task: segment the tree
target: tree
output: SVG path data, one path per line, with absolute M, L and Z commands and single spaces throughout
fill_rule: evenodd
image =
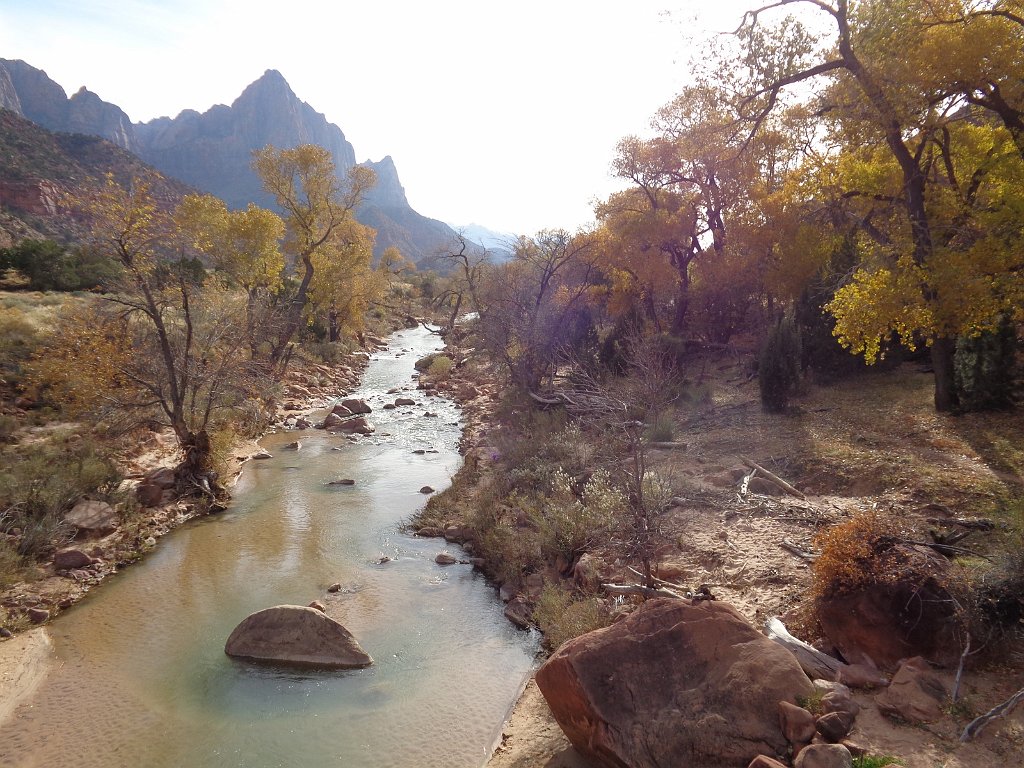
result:
M 258 358 L 260 341 L 269 321 L 269 301 L 281 289 L 284 260 L 279 243 L 284 235 L 284 223 L 275 213 L 251 204 L 244 210 L 230 211 L 222 200 L 210 195 L 187 195 L 175 213 L 175 222 L 194 247 L 209 258 L 213 267 L 246 292 L 246 332 L 252 357 Z
M 845 189 L 844 196 L 888 204 L 889 225 L 887 232 L 876 226 L 871 212 L 862 219 L 863 229 L 875 239 L 862 268 L 831 304 L 835 311 L 849 306 L 848 318 L 863 317 L 871 330 L 847 334 L 840 316 L 837 332 L 855 350 L 870 355 L 892 329 L 909 338 L 918 333 L 930 347 L 935 377 L 935 409 L 948 412 L 957 405 L 952 359 L 957 335 L 977 328 L 963 322 L 951 308 L 961 303 L 953 283 L 941 277 L 955 274 L 955 265 L 974 249 L 950 248 L 936 232 L 937 217 L 942 215 L 941 195 L 931 194 L 944 160 L 942 147 L 954 122 L 961 119 L 964 99 L 949 82 L 919 76 L 928 67 L 924 55 L 928 27 L 919 21 L 931 5 L 930 0 L 866 1 L 852 4 L 846 0 L 780 0 L 747 13 L 738 34 L 746 47 L 743 62 L 752 74 L 746 97 L 740 102 L 741 111 L 756 132 L 793 85 L 826 77 L 825 87 L 819 87 L 812 114 L 829 122 L 828 138 L 850 157 L 859 156 L 868 179 L 888 178 L 888 192 L 861 188 Z M 767 28 L 762 18 L 774 9 L 800 6 L 813 8 L 828 21 L 833 33 L 827 45 L 822 45 L 792 18 Z M 1008 293 L 986 292 L 986 306 L 1004 308 Z M 1005 277 L 1018 269 L 1012 256 L 999 272 Z M 887 149 L 887 157 L 866 157 L 877 143 Z M 997 316 L 976 305 L 974 315 Z M 942 185 L 950 184 L 948 171 Z
M 46 354 L 40 380 L 63 382 L 84 391 L 83 403 L 140 419 L 154 419 L 172 428 L 184 456 L 176 471 L 180 489 L 215 497 L 224 494 L 212 466 L 209 427 L 246 393 L 248 371 L 244 358 L 244 303 L 214 280 L 208 280 L 175 247 L 180 240 L 171 215 L 156 202 L 145 179 L 136 179 L 123 188 L 109 174 L 104 185 L 72 203 L 86 218 L 91 246 L 121 268 L 121 277 L 104 297 L 110 310 L 94 319 L 83 333 L 68 333 L 57 339 L 57 347 Z
M 339 181 L 329 152 L 322 147 L 307 144 L 291 149 L 279 149 L 269 146 L 254 153 L 253 165 L 266 190 L 274 196 L 283 213 L 287 230 L 284 251 L 294 262 L 298 283 L 284 309 L 280 329 L 272 343 L 269 358 L 272 367 L 279 369 L 287 363 L 290 342 L 308 314 L 311 302 L 329 306 L 338 299 L 326 278 L 314 282 L 318 271 L 330 273 L 333 263 L 349 260 L 350 267 L 369 270 L 370 258 L 362 259 L 367 241 L 372 246 L 372 230 L 355 222 L 354 211 L 375 181 L 374 171 L 362 166 L 355 166 L 349 170 L 344 184 Z
M 513 259 L 489 272 L 479 298 L 480 313 L 479 326 L 485 345 L 506 367 L 513 381 L 527 390 L 536 390 L 543 379 L 553 373 L 559 361 L 564 359 L 588 337 L 591 327 L 586 299 L 597 273 L 593 263 L 593 237 L 585 234 L 572 235 L 564 230 L 545 230 L 532 237 L 521 237 L 515 245 Z

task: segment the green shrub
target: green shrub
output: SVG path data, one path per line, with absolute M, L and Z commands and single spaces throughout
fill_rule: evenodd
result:
M 6 450 L 0 457 L 0 508 L 8 512 L 0 522 L 0 529 L 7 531 L 21 529 L 17 552 L 24 557 L 41 557 L 65 541 L 70 531 L 63 521 L 63 514 L 85 494 L 111 494 L 120 480 L 120 475 L 111 460 L 83 441 L 79 443 L 34 444 Z
M 544 636 L 544 645 L 553 650 L 569 640 L 610 624 L 610 617 L 602 602 L 595 598 L 576 599 L 568 592 L 554 585 L 546 584 L 534 608 L 533 617 Z
M 863 755 L 862 756 L 853 758 L 852 768 L 883 768 L 886 766 L 900 766 L 904 765 L 903 760 L 891 756 Z
M 112 260 L 89 248 L 67 248 L 53 241 L 27 239 L 10 248 L 0 250 L 0 272 L 7 269 L 13 269 L 27 278 L 26 288 L 31 290 L 52 291 L 74 291 L 91 289 L 114 280 L 119 271 Z
M 1008 315 L 1004 317 L 998 328 L 972 337 L 962 336 L 958 339 L 954 360 L 955 383 L 960 406 L 964 411 L 975 411 L 1001 409 L 1011 406 L 1016 376 L 1016 354 L 1017 340 L 1014 326 Z
M 442 377 L 448 375 L 455 363 L 448 357 L 444 355 L 437 355 L 431 362 L 427 370 L 428 375 L 435 377 Z
M 797 390 L 800 379 L 800 351 L 801 347 L 799 332 L 791 314 L 787 312 L 769 332 L 761 351 L 758 371 L 761 400 L 764 410 L 770 412 L 783 412 L 786 408 L 790 398 Z

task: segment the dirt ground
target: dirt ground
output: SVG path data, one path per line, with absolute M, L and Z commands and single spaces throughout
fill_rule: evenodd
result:
M 932 376 L 910 363 L 892 372 L 868 374 L 830 386 L 813 386 L 783 415 L 765 414 L 760 406 L 756 381 L 747 379 L 742 361 L 710 358 L 699 365 L 695 383 L 709 395 L 696 404 L 681 404 L 675 414 L 674 445 L 652 451 L 651 464 L 670 478 L 679 498 L 664 522 L 666 541 L 658 576 L 690 589 L 706 583 L 717 598 L 733 605 L 759 628 L 772 616 L 782 616 L 789 628 L 809 642 L 816 639 L 806 611 L 816 533 L 862 509 L 892 512 L 909 536 L 922 531 L 931 515 L 985 516 L 996 522 L 996 531 L 969 539 L 965 545 L 989 553 L 1005 546 L 1004 537 L 1024 498 L 1024 411 L 954 416 L 937 414 L 932 407 Z M 856 694 L 863 708 L 850 738 L 873 754 L 899 757 L 908 768 L 981 768 L 1024 765 L 1024 706 L 1011 716 L 991 723 L 976 741 L 962 745 L 957 740 L 965 724 L 1024 687 L 1024 649 L 1018 647 L 964 675 L 964 698 L 941 722 L 926 726 L 900 725 L 880 714 L 869 693 Z M 585 765 L 558 729 L 532 680 L 507 724 L 490 768 L 574 768 Z M 743 459 L 753 461 L 793 485 L 805 498 L 786 493 L 771 483 L 756 483 L 742 494 L 742 478 L 750 471 Z M 614 554 L 607 553 L 603 576 L 608 580 L 637 582 L 626 569 L 609 565 Z M 950 688 L 954 670 L 942 671 Z

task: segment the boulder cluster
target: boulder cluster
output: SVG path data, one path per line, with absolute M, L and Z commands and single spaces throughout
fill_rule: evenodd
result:
M 810 678 L 787 646 L 762 634 L 731 607 L 719 601 L 651 599 L 615 624 L 568 641 L 537 671 L 536 681 L 559 725 L 577 751 L 595 766 L 642 768 L 669 765 L 708 768 L 745 765 L 754 768 L 849 768 L 866 751 L 849 737 L 861 708 L 851 687 L 881 689 L 873 701 L 880 711 L 910 723 L 924 724 L 940 718 L 948 691 L 927 660 L 918 656 L 901 662 L 890 684 L 876 667 L 861 675 L 856 666 L 839 665 L 850 683 Z

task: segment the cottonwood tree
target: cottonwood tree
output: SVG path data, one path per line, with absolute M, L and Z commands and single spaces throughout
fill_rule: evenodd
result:
M 355 166 L 348 171 L 344 181 L 339 180 L 329 152 L 322 147 L 306 144 L 288 150 L 268 146 L 254 154 L 253 166 L 267 191 L 274 196 L 283 213 L 286 226 L 285 254 L 293 260 L 297 283 L 290 297 L 285 300 L 279 329 L 271 344 L 269 359 L 272 368 L 279 370 L 287 364 L 291 342 L 313 307 L 336 312 L 343 303 L 342 284 L 331 282 L 330 276 L 341 270 L 369 272 L 372 255 L 373 230 L 355 222 L 354 212 L 376 180 L 373 171 L 363 166 Z
M 223 201 L 211 195 L 187 195 L 175 213 L 175 222 L 192 246 L 207 257 L 212 267 L 246 292 L 246 317 L 245 324 L 251 355 L 255 359 L 260 357 L 260 345 L 271 322 L 271 302 L 281 289 L 285 262 L 279 245 L 285 233 L 284 221 L 273 212 L 251 204 L 243 210 L 230 211 Z
M 212 466 L 210 428 L 245 396 L 251 383 L 245 347 L 245 300 L 236 292 L 226 290 L 219 281 L 209 278 L 175 246 L 181 241 L 172 216 L 153 198 L 148 181 L 136 178 L 125 188 L 108 175 L 104 185 L 71 203 L 85 217 L 91 248 L 120 268 L 120 277 L 104 296 L 108 311 L 97 313 L 82 330 L 62 336 L 41 362 L 37 380 L 79 390 L 79 405 L 99 408 L 133 421 L 152 420 L 171 427 L 184 456 L 176 471 L 180 490 L 216 497 L 224 494 Z
M 507 369 L 513 382 L 526 390 L 536 390 L 543 379 L 552 375 L 560 361 L 566 359 L 570 350 L 584 342 L 591 328 L 587 298 L 597 272 L 593 262 L 595 242 L 589 234 L 571 234 L 563 230 L 545 230 L 532 237 L 522 237 L 515 243 L 513 257 L 510 261 L 488 272 L 479 296 L 481 311 L 478 327 L 485 346 Z
M 832 305 L 835 310 L 846 306 L 850 316 L 874 317 L 878 340 L 894 331 L 907 338 L 917 333 L 930 347 L 935 379 L 935 408 L 944 412 L 956 408 L 953 357 L 957 335 L 980 332 L 1011 305 L 1012 295 L 998 289 L 985 292 L 983 305 L 998 312 L 958 313 L 950 309 L 960 303 L 955 280 L 946 279 L 971 249 L 949 248 L 935 230 L 943 205 L 937 202 L 935 168 L 943 163 L 942 145 L 953 122 L 964 119 L 962 109 L 972 96 L 957 91 L 958 81 L 919 75 L 928 68 L 928 30 L 944 27 L 921 23 L 935 4 L 927 0 L 849 2 L 845 0 L 779 0 L 747 13 L 738 34 L 744 45 L 743 65 L 749 69 L 750 83 L 739 107 L 756 132 L 796 85 L 816 81 L 817 95 L 811 100 L 815 119 L 826 120 L 829 141 L 847 154 L 870 153 L 874 145 L 885 147 L 887 158 L 876 156 L 869 161 L 882 176 L 888 163 L 895 174 L 885 193 L 870 189 L 870 184 L 843 192 L 851 197 L 882 195 L 881 202 L 891 203 L 891 225 L 888 232 L 864 227 L 865 233 L 878 234 L 851 286 Z M 826 22 L 830 33 L 824 44 L 792 18 L 770 23 L 771 13 L 782 8 L 811 9 Z M 1016 247 L 1009 242 L 999 268 L 1003 276 L 1019 273 L 1019 260 L 1011 256 Z M 854 349 L 869 353 L 875 346 L 844 336 Z M 912 293 L 916 297 L 908 311 L 904 305 Z M 960 3 L 961 8 L 981 7 Z

